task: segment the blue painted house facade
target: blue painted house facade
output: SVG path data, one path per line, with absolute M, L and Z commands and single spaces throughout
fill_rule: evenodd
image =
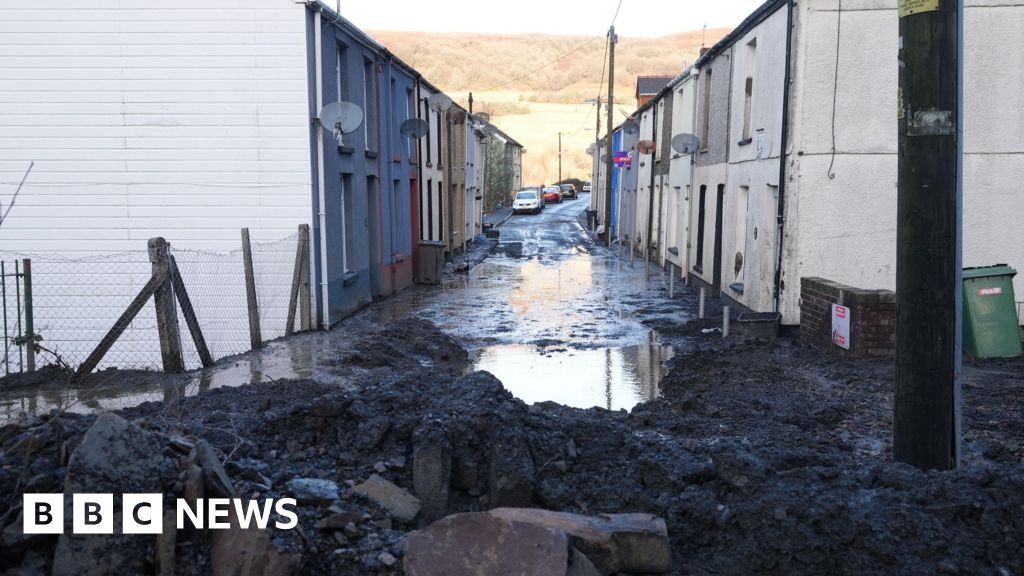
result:
M 417 73 L 364 33 L 323 5 L 309 4 L 307 11 L 310 111 L 310 138 L 313 191 L 312 255 L 318 319 L 321 327 L 328 327 L 376 298 L 393 295 L 413 283 L 415 227 L 418 223 L 419 158 L 417 141 L 401 134 L 401 123 L 418 116 L 417 95 L 420 80 Z M 337 139 L 319 127 L 315 118 L 326 104 L 339 101 L 355 103 L 363 110 L 363 120 L 358 129 Z

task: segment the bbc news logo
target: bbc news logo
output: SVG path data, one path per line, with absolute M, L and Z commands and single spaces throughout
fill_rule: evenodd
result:
M 183 499 L 177 499 L 175 507 L 176 527 L 179 531 L 189 526 L 198 529 L 230 529 L 232 514 L 238 526 L 243 529 L 266 529 L 271 523 L 272 517 L 276 514 L 273 525 L 278 529 L 294 529 L 298 522 L 295 499 L 287 498 L 260 502 L 235 498 L 198 498 L 193 506 Z M 116 513 L 113 494 L 95 493 L 80 493 L 72 496 L 72 534 L 114 534 Z M 122 534 L 159 534 L 163 532 L 163 494 L 131 493 L 122 495 L 120 525 Z M 23 497 L 23 534 L 62 534 L 65 530 L 65 498 L 63 494 L 25 493 Z

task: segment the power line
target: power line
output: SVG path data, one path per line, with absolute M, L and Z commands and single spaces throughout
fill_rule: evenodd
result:
M 622 5 L 622 0 L 619 0 L 619 2 L 612 20 L 611 26 L 615 26 L 614 25 Z
M 586 41 L 563 54 L 535 69 L 498 86 L 492 88 L 492 90 L 497 90 L 506 87 L 515 83 L 557 63 L 601 38 L 599 35 Z

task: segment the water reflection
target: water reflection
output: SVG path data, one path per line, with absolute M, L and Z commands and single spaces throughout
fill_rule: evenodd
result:
M 598 406 L 613 410 L 630 409 L 637 404 L 659 397 L 658 383 L 666 371 L 665 364 L 673 355 L 672 349 L 654 342 L 618 348 L 579 350 L 558 348 L 547 349 L 526 345 L 500 345 L 470 351 L 472 370 L 485 370 L 495 375 L 513 395 L 528 403 L 551 401 L 570 406 L 584 408 Z

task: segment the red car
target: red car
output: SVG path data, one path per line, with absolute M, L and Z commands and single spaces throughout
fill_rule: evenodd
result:
M 561 191 L 559 187 L 555 186 L 548 186 L 543 189 L 543 200 L 547 203 L 561 203 L 562 201 Z

